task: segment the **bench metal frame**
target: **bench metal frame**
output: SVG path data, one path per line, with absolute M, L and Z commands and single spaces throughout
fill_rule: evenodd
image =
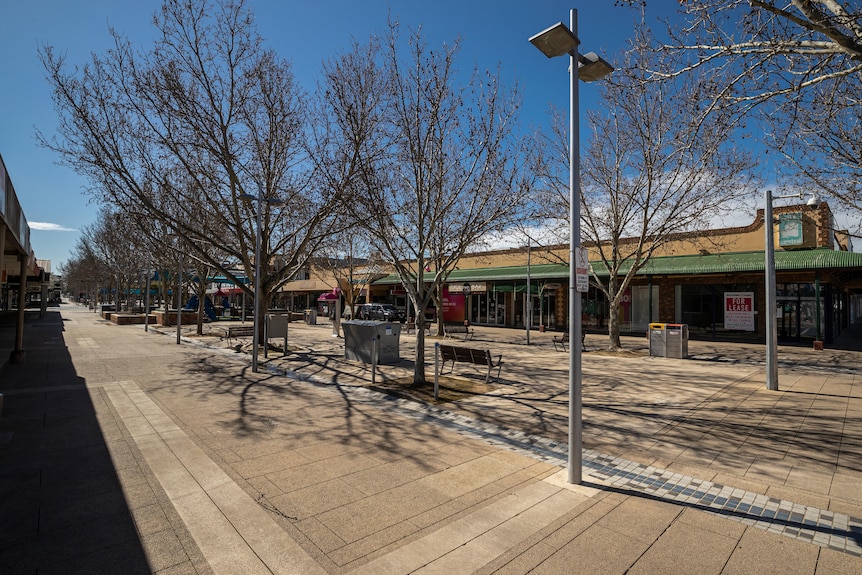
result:
M 497 368 L 497 374 L 494 379 L 499 380 L 502 363 L 502 355 L 496 355 L 496 361 L 488 349 L 480 349 L 460 347 L 451 345 L 440 344 L 439 346 L 442 368 L 445 368 L 446 361 L 451 361 L 452 365 L 450 369 L 450 373 L 454 371 L 455 362 L 469 363 L 477 365 L 486 366 L 488 370 L 486 375 L 485 384 L 489 383 L 491 374 L 493 368 Z
M 567 351 L 565 346 L 570 343 L 570 339 L 569 332 L 567 331 L 557 338 L 557 336 L 553 337 L 553 342 L 555 351 L 559 351 L 558 346 L 561 346 L 563 352 Z M 582 331 L 581 340 L 581 347 L 582 351 L 586 351 L 585 344 L 585 332 Z
M 463 342 L 474 338 L 475 330 L 468 327 L 464 325 L 458 324 L 452 324 L 450 325 L 444 324 L 444 333 L 445 337 L 449 338 L 453 337 L 453 334 L 464 334 Z
M 254 333 L 254 325 L 241 325 L 239 326 L 228 326 L 226 330 L 226 335 L 229 345 L 232 339 L 232 338 L 244 336 L 252 336 Z

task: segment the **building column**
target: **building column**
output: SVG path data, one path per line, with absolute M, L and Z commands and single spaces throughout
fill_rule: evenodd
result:
M 7 231 L 7 227 L 4 220 L 0 217 L 0 284 L 5 283 L 8 277 L 8 270 L 5 270 L 5 240 Z M 0 310 L 3 310 L 2 290 L 0 290 Z M 7 274 L 4 276 L 4 271 Z
M 9 363 L 15 364 L 24 362 L 26 355 L 23 347 L 24 325 L 26 297 L 27 275 L 27 256 L 21 258 L 20 272 L 18 302 L 17 323 L 16 327 L 15 346 L 10 355 Z

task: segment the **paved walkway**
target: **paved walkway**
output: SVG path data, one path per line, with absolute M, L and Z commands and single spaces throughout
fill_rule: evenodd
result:
M 259 374 L 251 373 L 247 355 L 235 352 L 213 324 L 202 338 L 188 327 L 179 346 L 174 332 L 113 325 L 82 307 L 66 303 L 43 314 L 28 311 L 26 364 L 0 366 L 0 392 L 5 396 L 0 429 L 0 567 L 1 573 L 562 573 L 859 573 L 862 565 L 862 351 L 779 348 L 780 392 L 765 391 L 762 346 L 692 342 L 688 361 L 647 357 L 645 339 L 625 338 L 626 355 L 607 355 L 598 336 L 588 335 L 584 366 L 584 484 L 566 486 L 567 355 L 555 352 L 549 334 L 532 333 L 529 347 L 522 332 L 477 327 L 476 347 L 487 347 L 505 357 L 501 382 L 458 401 L 435 406 L 373 391 L 369 366 L 343 360 L 343 344 L 326 325 L 291 324 L 288 355 L 270 352 Z M 396 386 L 413 371 L 406 359 L 374 374 L 379 386 Z M 0 318 L 0 362 L 11 347 L 11 318 Z M 401 336 L 401 357 L 412 358 L 415 335 Z M 458 365 L 453 375 L 482 382 L 481 372 Z

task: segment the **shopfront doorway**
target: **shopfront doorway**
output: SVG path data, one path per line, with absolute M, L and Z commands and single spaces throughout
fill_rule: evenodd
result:
M 506 311 L 506 293 L 501 291 L 492 290 L 484 293 L 475 293 L 470 295 L 469 316 L 470 322 L 474 324 L 500 326 L 505 325 Z

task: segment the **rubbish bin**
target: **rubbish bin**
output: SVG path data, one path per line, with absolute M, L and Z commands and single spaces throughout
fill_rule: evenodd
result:
M 689 330 L 687 324 L 667 324 L 665 332 L 666 334 L 666 357 L 675 358 L 687 358 L 688 354 L 688 334 Z
M 656 357 L 666 357 L 667 349 L 667 343 L 666 339 L 667 329 L 667 324 L 663 323 L 649 323 L 649 355 Z
M 312 308 L 310 309 L 304 309 L 304 320 L 306 324 L 311 325 L 317 325 L 317 310 Z
M 360 361 L 364 363 L 372 363 L 373 342 L 378 337 L 377 364 L 389 364 L 398 362 L 400 358 L 400 352 L 399 348 L 401 324 L 397 323 L 366 320 L 342 321 L 345 349 L 345 359 Z

